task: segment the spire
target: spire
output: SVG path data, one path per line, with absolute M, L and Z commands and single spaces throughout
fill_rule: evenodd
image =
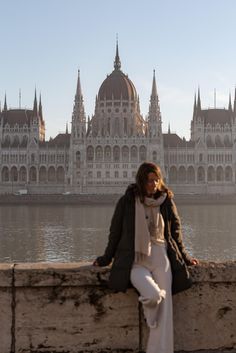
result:
M 114 64 L 114 69 L 116 70 L 120 70 L 121 66 L 121 62 L 119 56 L 118 42 L 118 38 L 117 37 L 116 44 L 116 54 Z
M 159 99 L 157 91 L 156 81 L 155 74 L 155 69 L 153 72 L 152 90 L 151 93 L 149 109 L 148 118 L 148 133 L 150 137 L 155 137 L 160 136 L 161 132 L 161 115 L 159 103 Z
M 82 97 L 82 93 L 80 79 L 80 70 L 78 70 L 77 86 L 76 92 L 76 96 L 78 97 Z
M 197 107 L 196 100 L 196 93 L 195 91 L 194 98 L 194 114 L 195 112 Z
M 43 120 L 42 107 L 41 98 L 41 94 L 40 92 L 39 105 L 39 115 L 41 119 L 42 120 Z
M 152 91 L 151 96 L 154 97 L 158 96 L 157 95 L 156 79 L 155 76 L 155 70 L 153 70 L 153 76 Z
M 200 93 L 200 89 L 198 86 L 198 91 L 197 106 L 197 110 L 200 111 L 201 109 L 201 104 Z
M 21 109 L 21 89 L 19 89 L 19 109 Z
M 6 94 L 5 92 L 4 106 L 3 110 L 6 111 L 7 111 L 7 103 Z
M 68 134 L 68 123 L 66 123 L 66 134 Z
M 229 100 L 228 109 L 231 113 L 232 111 L 232 106 L 231 99 L 231 95 L 229 92 Z
M 170 122 L 169 121 L 168 128 L 168 134 L 171 134 L 170 126 Z
M 35 90 L 35 94 L 34 101 L 33 110 L 35 114 L 36 116 L 38 112 L 37 104 L 37 100 L 36 87 Z
M 71 132 L 73 136 L 78 137 L 84 137 L 86 133 L 86 120 L 84 108 L 82 91 L 81 87 L 80 78 L 80 70 L 78 70 L 78 75 L 77 82 L 76 91 L 72 116 L 72 121 Z
M 236 115 L 236 88 L 235 86 L 235 90 L 234 103 L 234 112 Z

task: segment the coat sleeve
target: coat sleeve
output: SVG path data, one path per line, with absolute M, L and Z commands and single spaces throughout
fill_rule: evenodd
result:
M 125 196 L 121 197 L 117 204 L 111 221 L 108 243 L 105 250 L 104 255 L 97 258 L 96 260 L 99 266 L 108 266 L 111 262 L 114 256 L 119 242 L 121 237 L 123 219 L 124 211 L 124 197 Z
M 191 257 L 188 253 L 184 245 L 182 237 L 181 223 L 180 220 L 177 210 L 176 206 L 173 200 L 172 199 L 170 200 L 171 206 L 171 235 L 173 239 L 174 239 L 181 253 L 186 264 L 189 265 L 191 262 Z

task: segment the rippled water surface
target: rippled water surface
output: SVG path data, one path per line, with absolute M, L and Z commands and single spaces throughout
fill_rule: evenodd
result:
M 110 222 L 114 207 L 110 205 L 83 206 L 75 205 L 65 206 L 57 205 L 7 206 L 0 206 L 0 262 L 53 262 L 57 261 L 61 262 L 86 261 L 92 260 L 98 255 L 102 254 L 107 241 Z M 189 252 L 200 259 L 214 261 L 236 260 L 236 205 L 179 205 L 178 209 L 182 222 L 184 242 Z

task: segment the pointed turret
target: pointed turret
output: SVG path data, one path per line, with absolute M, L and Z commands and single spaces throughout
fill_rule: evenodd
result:
M 196 93 L 195 91 L 194 98 L 194 103 L 193 112 L 193 116 L 195 113 L 197 108 L 196 97 Z
M 19 89 L 19 109 L 21 109 L 21 89 Z
M 171 134 L 170 123 L 168 125 L 168 134 Z
M 73 136 L 78 137 L 84 137 L 86 133 L 86 120 L 84 108 L 82 91 L 81 87 L 80 76 L 80 70 L 78 70 L 78 74 L 76 90 L 73 112 L 72 117 L 72 128 Z
M 117 40 L 116 45 L 116 54 L 114 64 L 114 69 L 116 70 L 120 70 L 121 66 L 121 62 L 119 56 L 118 42 L 118 38 Z
M 153 70 L 153 77 L 152 90 L 151 97 L 156 97 L 157 95 L 156 79 L 155 76 L 155 70 Z
M 204 123 L 204 116 L 202 112 L 201 104 L 200 91 L 200 87 L 198 87 L 197 96 L 197 100 L 196 98 L 196 94 L 195 92 L 194 99 L 193 117 L 191 121 L 191 126 L 190 131 L 191 129 L 191 135 L 190 139 L 194 141 L 197 141 L 197 139 L 202 138 L 201 134 L 201 130 L 200 125 L 201 125 L 203 129 Z
M 235 86 L 235 91 L 234 102 L 234 106 L 233 111 L 236 116 L 236 88 Z
M 33 108 L 34 114 L 37 115 L 38 111 L 37 103 L 37 99 L 36 88 L 35 89 L 35 94 Z
M 66 134 L 68 134 L 68 123 L 66 123 Z
M 232 106 L 231 99 L 231 95 L 229 92 L 229 100 L 228 109 L 231 113 L 232 111 Z
M 80 70 L 78 70 L 77 86 L 76 91 L 76 97 L 80 98 L 78 97 L 82 98 L 81 81 L 80 83 Z
M 43 119 L 42 107 L 41 98 L 41 94 L 40 92 L 39 105 L 39 116 L 42 121 Z
M 7 111 L 7 101 L 6 94 L 5 92 L 4 105 L 3 111 Z
M 200 88 L 198 88 L 198 92 L 197 105 L 197 111 L 200 112 L 201 110 L 201 105 L 200 92 Z
M 154 137 L 160 136 L 161 134 L 161 116 L 159 103 L 159 99 L 157 91 L 156 81 L 155 74 L 155 70 L 153 70 L 152 90 L 151 93 L 149 109 L 148 120 L 148 126 L 149 136 Z

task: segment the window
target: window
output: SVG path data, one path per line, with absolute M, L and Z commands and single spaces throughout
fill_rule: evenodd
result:
M 87 151 L 87 160 L 89 161 L 93 161 L 94 155 L 94 150 L 92 146 L 88 146 Z

